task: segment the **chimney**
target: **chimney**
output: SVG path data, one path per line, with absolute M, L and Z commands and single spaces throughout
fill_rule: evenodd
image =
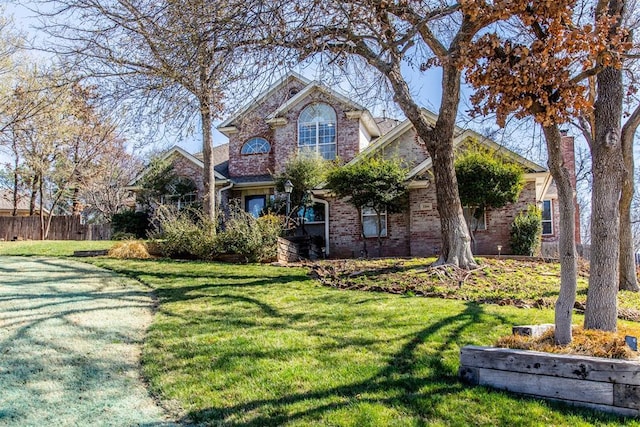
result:
M 559 131 L 561 132 L 561 149 L 564 166 L 570 173 L 571 183 L 573 190 L 573 196 L 575 212 L 575 240 L 576 244 L 581 244 L 580 221 L 580 213 L 577 201 L 575 156 L 574 137 L 569 135 L 567 129 Z

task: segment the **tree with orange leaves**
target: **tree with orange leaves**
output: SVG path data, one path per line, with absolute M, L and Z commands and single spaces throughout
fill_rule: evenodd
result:
M 501 125 L 510 113 L 518 117 L 532 116 L 543 128 L 547 144 L 549 168 L 558 188 L 560 207 L 560 234 L 559 249 L 562 273 L 560 294 L 556 306 L 556 343 L 565 344 L 571 341 L 571 318 L 576 289 L 576 256 L 573 223 L 573 189 L 561 156 L 559 126 L 573 118 L 593 114 L 595 135 L 590 145 L 593 166 L 592 219 L 591 229 L 592 241 L 591 270 L 585 324 L 587 328 L 615 330 L 617 315 L 616 296 L 619 231 L 617 218 L 622 181 L 622 156 L 620 130 L 622 107 L 622 53 L 629 48 L 627 33 L 621 25 L 624 0 L 599 1 L 594 6 L 590 23 L 582 24 L 574 19 L 576 0 L 559 1 L 513 2 L 510 6 L 518 20 L 511 23 L 526 31 L 525 36 L 517 41 L 508 40 L 496 32 L 485 34 L 469 46 L 460 65 L 467 68 L 466 77 L 477 90 L 473 100 L 479 113 L 495 111 Z M 596 78 L 596 99 L 589 98 L 588 77 Z M 474 5 L 468 5 L 470 13 L 474 13 Z

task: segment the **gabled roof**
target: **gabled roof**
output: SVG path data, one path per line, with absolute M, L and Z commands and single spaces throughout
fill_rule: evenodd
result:
M 269 120 L 284 114 L 300 102 L 314 91 L 317 90 L 337 99 L 353 110 L 365 110 L 365 108 L 351 100 L 345 96 L 327 87 L 316 82 L 312 82 L 284 103 L 273 112 L 265 118 Z
M 259 106 L 265 100 L 286 85 L 291 81 L 296 80 L 305 86 L 310 84 L 311 81 L 299 74 L 294 72 L 291 72 L 283 77 L 263 93 L 257 98 L 251 100 L 247 103 L 237 112 L 218 125 L 218 128 L 224 128 L 229 126 L 237 120 Z
M 4 189 L 0 189 L 0 211 L 13 211 L 13 196 L 14 194 L 12 190 Z M 17 211 L 24 213 L 30 211 L 30 196 L 26 194 L 20 194 L 19 192 L 18 196 Z M 40 208 L 39 203 L 36 203 L 36 211 L 39 211 Z M 48 208 L 43 208 L 43 211 L 48 214 L 49 212 Z
M 162 154 L 161 158 L 163 161 L 175 154 L 181 155 L 200 169 L 204 169 L 204 162 L 194 155 L 191 154 L 179 146 L 174 146 Z M 223 144 L 217 147 L 227 146 L 226 151 L 226 158 L 220 158 L 216 156 L 215 146 L 214 149 L 214 158 L 217 162 L 217 164 L 214 168 L 214 174 L 216 179 L 226 181 L 227 177 L 217 170 L 219 165 L 222 165 L 228 162 L 228 144 Z M 130 182 L 127 186 L 133 186 L 143 178 L 150 170 L 146 168 Z M 217 152 L 222 156 L 224 152 L 224 149 L 218 148 Z
M 519 163 L 526 168 L 535 173 L 547 172 L 547 169 L 500 145 L 483 135 L 471 130 L 465 130 L 457 126 L 454 132 L 454 148 L 469 140 L 477 141 L 496 151 L 500 152 L 510 159 Z M 407 132 L 413 129 L 411 122 L 407 119 L 371 144 L 357 156 L 347 164 L 354 164 L 378 151 L 397 139 Z M 431 158 L 427 158 L 408 173 L 407 179 L 411 179 L 420 175 L 432 167 L 432 163 Z M 436 114 L 426 109 L 422 109 L 422 113 L 430 123 L 435 124 L 437 118 Z
M 317 82 L 312 82 L 292 97 L 277 108 L 277 109 L 267 116 L 265 120 L 268 122 L 277 118 L 285 114 L 291 109 L 316 90 L 336 99 L 345 105 L 353 111 L 360 112 L 359 116 L 354 117 L 361 119 L 368 132 L 373 136 L 380 136 L 381 134 L 379 127 L 367 109 L 354 101 L 334 90 Z

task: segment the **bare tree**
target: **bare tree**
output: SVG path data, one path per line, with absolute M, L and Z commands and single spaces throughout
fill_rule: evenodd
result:
M 110 84 L 117 98 L 137 104 L 143 110 L 162 124 L 166 120 L 187 120 L 196 115 L 200 118 L 204 161 L 204 209 L 212 217 L 215 213 L 215 186 L 212 131 L 212 122 L 223 109 L 223 92 L 245 72 L 252 72 L 254 68 L 243 66 L 244 56 L 238 50 L 245 42 L 253 12 L 251 2 L 192 0 L 165 1 L 143 0 L 60 0 L 50 3 L 55 9 L 46 15 L 50 22 L 44 29 L 58 41 L 52 51 L 67 60 L 69 66 L 86 77 L 103 79 L 102 83 Z
M 460 94 L 461 74 L 459 63 L 463 48 L 480 30 L 498 18 L 489 11 L 500 7 L 499 2 L 477 2 L 480 13 L 473 16 L 460 13 L 460 5 L 455 2 L 430 1 L 414 2 L 395 2 L 360 0 L 336 1 L 288 2 L 278 7 L 276 22 L 283 22 L 284 31 L 276 26 L 276 38 L 280 44 L 297 48 L 305 58 L 320 53 L 327 54 L 331 63 L 346 64 L 351 60 L 363 62 L 372 70 L 385 78 L 397 104 L 411 122 L 433 161 L 433 165 L 438 211 L 440 217 L 442 249 L 437 264 L 452 264 L 468 269 L 476 265 L 471 252 L 471 240 L 459 198 L 454 166 L 453 141 Z M 437 64 L 442 68 L 442 95 L 438 117 L 435 123 L 431 122 L 412 93 L 405 70 L 412 67 L 424 70 Z

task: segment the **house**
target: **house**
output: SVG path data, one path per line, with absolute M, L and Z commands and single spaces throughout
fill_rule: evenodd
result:
M 408 120 L 401 122 L 372 116 L 367 109 L 330 88 L 296 74 L 290 74 L 262 94 L 243 109 L 220 124 L 218 130 L 228 137 L 228 144 L 216 147 L 213 158 L 216 165 L 216 187 L 221 204 L 236 199 L 245 210 L 256 215 L 276 196 L 273 175 L 282 172 L 288 159 L 300 153 L 314 152 L 330 160 L 338 158 L 345 162 L 356 162 L 368 155 L 400 156 L 411 170 L 407 177 L 410 193 L 405 213 L 383 215 L 382 234 L 384 238 L 383 248 L 385 256 L 426 256 L 440 252 L 440 227 L 430 158 Z M 483 144 L 522 166 L 525 171 L 525 185 L 517 202 L 500 209 L 489 210 L 475 225 L 473 251 L 477 254 L 509 253 L 510 227 L 516 215 L 530 204 L 538 204 L 545 208 L 544 230 L 546 241 L 557 239 L 557 206 L 551 193 L 552 179 L 546 168 L 528 160 L 473 131 L 457 128 L 455 135 L 455 146 L 462 147 L 469 143 Z M 375 246 L 377 235 L 377 223 L 371 212 L 364 210 L 361 216 L 346 201 L 335 199 L 327 189 L 318 188 L 313 191 L 314 209 L 308 214 L 305 227 L 309 234 L 322 236 L 328 257 L 354 257 L 360 254 L 363 239 L 371 239 L 371 247 Z M 175 170 L 199 184 L 198 193 L 202 191 L 201 181 L 202 159 L 175 146 L 164 155 L 174 160 Z M 436 115 L 424 109 L 423 114 L 435 123 Z M 365 223 L 365 238 L 361 234 L 361 223 Z M 566 143 L 573 142 L 566 135 Z
M 0 216 L 13 216 L 14 204 L 14 195 L 13 191 L 8 190 L 4 189 L 0 189 Z M 16 216 L 29 216 L 30 208 L 30 201 L 29 196 L 19 194 L 16 212 Z

